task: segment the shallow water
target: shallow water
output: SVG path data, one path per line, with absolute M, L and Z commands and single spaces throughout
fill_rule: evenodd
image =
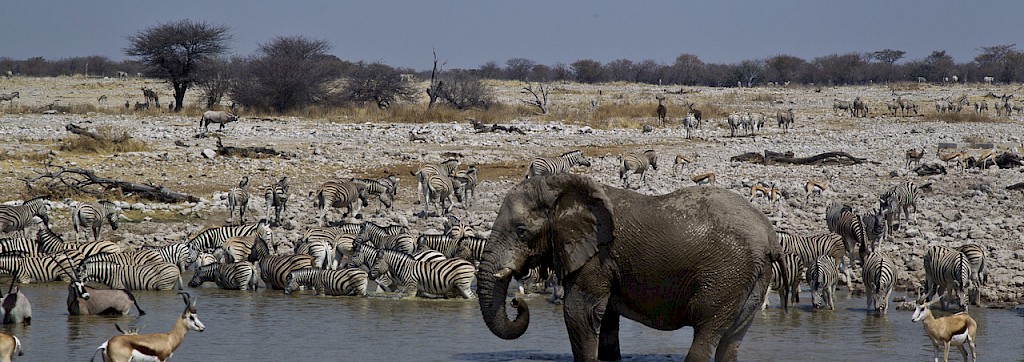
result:
M 206 332 L 189 332 L 172 361 L 228 361 L 243 357 L 246 361 L 319 360 L 430 361 L 493 361 L 548 360 L 569 361 L 572 357 L 559 306 L 548 304 L 539 296 L 531 301 L 531 326 L 519 340 L 506 341 L 493 336 L 482 322 L 476 301 L 339 297 L 318 297 L 308 294 L 287 296 L 278 291 L 245 292 L 217 290 L 208 282 L 202 289 L 185 288 L 198 299 L 199 317 L 206 327 Z M 912 311 L 891 310 L 887 316 L 876 317 L 865 314 L 863 298 L 848 298 L 846 292 L 839 291 L 836 311 L 812 311 L 804 304 L 786 313 L 774 307 L 758 315 L 741 346 L 741 361 L 868 360 L 929 360 L 933 352 L 920 324 L 910 322 Z M 104 340 L 117 333 L 113 325 L 142 327 L 142 333 L 166 332 L 183 308 L 182 298 L 172 292 L 141 292 L 135 293 L 147 315 L 126 317 L 68 316 L 66 309 L 66 284 L 54 283 L 21 286 L 33 306 L 33 323 L 29 326 L 5 326 L 3 330 L 21 337 L 25 352 L 22 361 L 86 360 Z M 972 309 L 971 313 L 978 323 L 978 359 L 989 361 L 1024 361 L 1024 311 Z M 654 330 L 624 319 L 620 329 L 624 360 L 682 360 L 693 336 L 690 328 L 669 332 Z M 805 292 L 801 302 L 810 302 Z

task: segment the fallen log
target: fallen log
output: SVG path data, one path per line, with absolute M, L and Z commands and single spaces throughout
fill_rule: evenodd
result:
M 66 168 L 58 166 L 59 170 L 55 172 L 45 172 L 35 177 L 23 179 L 30 193 L 36 193 L 40 187 L 33 187 L 34 183 L 46 180 L 41 186 L 52 195 L 67 195 L 75 193 L 98 195 L 117 190 L 122 194 L 127 196 L 134 195 L 147 200 L 170 203 L 189 202 L 198 202 L 199 198 L 186 194 L 172 191 L 164 186 L 160 185 L 135 183 L 98 176 L 91 170 L 76 168 Z
M 470 119 L 469 121 L 476 131 L 476 133 L 480 133 L 497 132 L 502 131 L 508 133 L 516 133 L 524 135 L 526 134 L 523 130 L 515 126 L 511 126 L 507 127 L 496 124 L 489 126 L 484 125 L 478 121 L 474 119 Z
M 828 152 L 808 157 L 794 157 L 792 152 L 781 153 L 767 150 L 762 154 L 754 153 L 746 153 L 730 158 L 731 161 L 736 161 L 756 163 L 768 165 L 780 164 L 801 165 L 853 165 L 867 162 L 872 163 L 876 163 L 866 159 L 855 157 L 844 152 Z
M 227 156 L 232 156 L 252 158 L 281 157 L 287 159 L 288 155 L 283 152 L 269 148 L 252 146 L 248 147 L 242 147 L 224 146 L 220 137 L 217 137 L 217 147 L 216 151 L 218 155 Z
M 93 132 L 74 124 L 68 123 L 65 128 L 69 132 L 78 135 L 90 138 L 98 142 L 105 143 L 120 143 L 132 139 L 126 132 L 119 136 L 111 138 Z

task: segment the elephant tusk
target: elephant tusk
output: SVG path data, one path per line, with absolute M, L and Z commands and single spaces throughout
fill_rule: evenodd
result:
M 504 279 L 509 277 L 512 273 L 513 272 L 511 268 L 506 267 L 500 270 L 494 274 L 494 277 L 500 279 Z

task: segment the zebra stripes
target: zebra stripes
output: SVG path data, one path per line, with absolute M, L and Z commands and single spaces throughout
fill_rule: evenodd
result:
M 927 300 L 931 300 L 937 294 L 942 295 L 948 292 L 953 297 L 957 298 L 959 307 L 963 310 L 967 311 L 967 293 L 972 287 L 972 271 L 970 262 L 964 254 L 955 249 L 936 245 L 928 248 L 924 258 L 924 264 L 926 280 L 925 287 L 928 291 Z M 942 308 L 946 310 L 948 302 L 943 297 L 942 302 Z
M 447 258 L 453 258 L 456 254 L 460 239 L 455 238 L 447 235 L 427 234 L 422 234 L 417 237 L 416 244 L 416 250 L 422 250 L 426 249 L 438 251 Z
M 640 154 L 628 154 L 621 157 L 619 176 L 626 188 L 629 188 L 629 184 L 628 179 L 630 175 L 635 174 L 640 175 L 642 184 L 646 182 L 646 172 L 649 167 L 657 171 L 657 155 L 655 150 L 648 150 Z
M 7 274 L 14 275 L 19 283 L 49 282 L 58 280 L 68 282 L 72 280 L 71 276 L 64 272 L 65 268 L 68 270 L 73 266 L 72 261 L 64 255 L 56 254 L 58 255 L 40 255 L 24 257 L 14 256 L 0 256 L 0 272 Z
M 240 236 L 256 235 L 263 238 L 270 238 L 272 234 L 269 226 L 264 220 L 257 223 L 238 226 L 230 226 L 208 227 L 202 230 L 188 240 L 187 243 L 190 248 L 200 251 L 205 251 L 215 249 L 220 246 L 229 238 Z
M 315 267 L 314 261 L 312 257 L 307 255 L 271 255 L 260 259 L 257 263 L 260 277 L 269 288 L 276 290 L 283 290 L 287 283 L 286 279 L 290 272 L 296 270 Z
M 398 235 L 388 236 L 376 243 L 369 243 L 375 248 L 400 252 L 407 254 L 412 254 L 415 249 L 416 249 L 417 239 L 408 234 L 400 234 Z
M 417 261 L 407 254 L 386 250 L 379 250 L 380 255 L 371 268 L 371 276 L 388 274 L 397 284 L 405 286 L 405 293 L 410 296 L 425 295 L 446 296 L 450 293 L 455 293 L 467 299 L 475 299 L 476 295 L 471 288 L 472 281 L 475 276 L 475 269 L 472 264 L 465 260 L 456 258 L 439 261 L 423 262 Z
M 455 173 L 453 177 L 453 182 L 459 184 L 460 186 L 456 187 L 461 193 L 461 200 L 465 201 L 468 207 L 472 205 L 472 199 L 475 198 L 475 188 L 478 183 L 478 171 L 477 166 L 473 165 L 466 170 L 460 170 Z
M 338 268 L 351 258 L 353 251 L 353 245 L 357 237 L 359 229 L 354 229 L 356 231 L 348 232 L 342 228 L 336 227 L 313 227 L 306 231 L 296 248 L 303 243 L 326 243 L 333 248 L 333 258 L 330 262 L 329 268 L 334 270 Z
M 156 249 L 163 261 L 176 265 L 181 273 L 198 258 L 199 249 L 190 248 L 188 243 L 176 243 L 163 246 L 157 249 Z
M 328 242 L 324 241 L 315 241 L 296 244 L 294 250 L 294 254 L 301 255 L 308 255 L 314 258 L 314 263 L 318 268 L 329 269 L 333 263 L 335 247 Z
M 794 303 L 798 302 L 800 266 L 801 264 L 800 256 L 796 254 L 784 253 L 781 259 L 772 261 L 772 278 L 769 287 L 765 292 L 765 297 L 761 309 L 767 309 L 769 302 L 767 296 L 770 291 L 774 290 L 778 292 L 780 297 L 780 301 L 784 309 L 788 310 L 789 301 L 792 297 Z
M 984 248 L 977 244 L 965 244 L 956 248 L 968 259 L 971 268 L 972 274 L 972 287 L 969 292 L 970 302 L 977 306 L 980 298 L 979 285 L 987 284 L 988 280 L 988 275 L 986 267 L 986 254 Z
M 279 224 L 280 222 L 280 213 L 287 210 L 288 191 L 289 187 L 287 175 L 271 186 L 269 186 L 265 189 L 265 197 L 267 210 L 265 214 L 269 220 L 269 218 L 271 207 L 274 211 L 274 215 L 273 222 Z
M 37 244 L 35 239 L 15 237 L 17 238 L 6 238 L 0 239 L 0 255 L 7 255 L 10 253 L 16 253 L 25 256 L 34 255 L 38 254 Z
M 587 167 L 591 166 L 590 161 L 585 158 L 580 150 L 574 150 L 563 154 L 558 157 L 536 157 L 530 163 L 525 178 L 528 179 L 532 177 L 553 175 L 564 173 L 568 173 L 571 168 L 578 165 Z
M 827 255 L 822 255 L 809 267 L 807 275 L 808 279 L 808 283 L 812 291 L 812 305 L 817 309 L 822 303 L 831 310 L 834 310 L 834 303 L 833 296 L 835 289 L 840 277 L 839 272 L 838 263 L 836 259 Z
M 886 225 L 886 215 L 885 211 L 876 209 L 870 213 L 862 216 L 862 223 L 865 233 L 865 240 L 870 241 L 871 246 L 869 250 L 873 251 L 878 249 L 879 245 L 884 241 L 888 233 Z
M 262 239 L 258 234 L 251 234 L 250 235 L 238 236 L 228 238 L 221 246 L 214 250 L 214 254 L 221 263 L 230 263 L 250 260 L 253 249 L 258 239 Z
M 397 178 L 390 176 L 386 178 L 372 179 L 351 178 L 351 182 L 356 183 L 362 186 L 367 197 L 372 196 L 376 199 L 375 213 L 380 212 L 382 204 L 385 209 L 391 209 L 396 191 L 391 188 L 397 186 Z
M 39 218 L 46 227 L 49 227 L 48 211 L 50 207 L 49 202 L 45 197 L 40 196 L 26 201 L 21 205 L 16 206 L 0 205 L 0 231 L 7 233 L 17 231 L 21 232 L 21 236 L 24 237 L 24 229 L 28 226 L 35 224 L 34 219 Z
M 832 202 L 826 207 L 825 218 L 828 229 L 833 233 L 837 233 L 837 227 L 840 215 L 845 212 L 852 212 L 852 208 L 842 203 Z
M 104 222 L 108 222 L 113 230 L 117 230 L 119 226 L 117 222 L 121 212 L 120 208 L 110 201 L 103 200 L 103 201 L 88 203 L 77 203 L 75 208 L 71 209 L 72 224 L 75 235 L 75 242 L 79 241 L 79 236 L 80 228 L 86 228 L 92 231 L 93 240 L 97 241 Z
M 237 187 L 229 189 L 227 197 L 229 206 L 229 212 L 228 219 L 230 220 L 233 216 L 236 209 L 238 210 L 239 218 L 237 222 L 239 224 L 245 224 L 244 214 L 247 208 L 248 208 L 249 198 L 248 184 L 249 180 L 248 176 L 243 176 Z
M 482 261 L 484 249 L 487 239 L 485 238 L 470 236 L 462 238 L 459 242 L 459 246 L 456 253 L 456 257 L 464 259 L 471 262 L 477 262 Z
M 472 227 L 466 224 L 453 215 L 449 215 L 443 225 L 444 229 L 444 234 L 454 239 L 459 240 L 466 236 L 475 236 L 475 232 Z
M 439 214 L 447 215 L 453 205 L 456 201 L 461 202 L 462 196 L 450 177 L 446 175 L 436 174 L 428 175 L 425 181 L 426 185 L 425 198 L 435 202 L 435 208 L 437 208 Z M 429 203 L 424 203 L 424 214 L 429 213 Z
M 216 263 L 204 266 L 195 271 L 194 275 L 188 285 L 194 288 L 200 287 L 205 282 L 215 282 L 217 286 L 222 289 L 235 290 L 258 290 L 259 271 L 252 263 L 245 261 L 230 263 Z
M 836 229 L 836 233 L 842 237 L 849 261 L 849 263 L 843 262 L 846 268 L 852 268 L 856 261 L 860 260 L 862 262 L 864 258 L 870 250 L 867 249 L 867 237 L 860 216 L 855 212 L 842 212 L 837 222 Z M 849 289 L 851 281 L 848 278 L 846 284 Z
M 83 280 L 92 280 L 104 284 L 113 289 L 142 290 L 163 290 L 182 289 L 182 282 L 180 273 L 176 266 L 170 263 L 160 262 L 136 266 L 130 265 L 120 265 L 108 262 L 85 263 L 82 275 Z
M 326 218 L 328 211 L 328 207 L 339 208 L 345 208 L 346 210 L 342 217 L 350 216 L 354 218 L 358 213 L 361 207 L 368 206 L 367 192 L 364 184 L 360 182 L 345 182 L 329 181 L 320 185 L 316 193 L 316 197 L 313 205 L 319 208 L 318 219 L 318 226 L 324 226 L 326 222 Z
M 301 287 L 313 288 L 318 295 L 324 294 L 334 296 L 366 296 L 369 278 L 366 272 L 358 269 L 326 270 L 312 268 L 293 270 L 289 273 L 284 291 L 285 294 L 290 294 Z
M 102 241 L 83 243 L 67 243 L 58 235 L 49 229 L 44 227 L 37 231 L 37 239 L 38 249 L 41 253 L 48 254 L 73 251 L 77 252 L 82 259 L 89 258 L 98 255 L 120 253 L 121 249 L 116 243 L 108 241 Z
M 804 235 L 793 235 L 783 232 L 777 232 L 777 233 L 783 253 L 792 254 L 797 254 L 800 258 L 800 262 L 797 268 L 805 268 L 809 271 L 819 256 L 824 255 L 828 255 L 840 261 L 846 254 L 846 250 L 841 237 L 837 234 L 829 232 L 820 234 L 806 236 Z M 799 293 L 793 293 L 794 302 L 799 302 Z M 846 275 L 848 281 L 850 273 L 847 268 Z M 792 283 L 797 285 L 800 280 L 796 279 Z M 805 277 L 809 284 L 810 277 Z
M 425 214 L 428 210 L 431 194 L 428 185 L 428 181 L 432 176 L 441 175 L 448 177 L 454 175 L 461 161 L 451 158 L 439 164 L 427 164 L 421 165 L 419 169 L 413 174 L 417 179 L 417 186 L 418 190 L 422 196 L 422 201 L 424 205 Z
M 885 254 L 879 251 L 875 251 L 866 258 L 863 263 L 862 276 L 867 296 L 867 310 L 882 313 L 887 313 L 889 297 L 896 280 L 898 274 L 892 259 Z
M 880 209 L 888 211 L 887 223 L 890 231 L 894 230 L 894 222 L 900 221 L 899 213 L 902 211 L 904 220 L 909 222 L 910 218 L 910 208 L 913 208 L 915 214 L 917 212 L 916 200 L 918 193 L 917 187 L 911 180 L 897 185 L 884 193 L 880 197 Z
M 109 262 L 121 265 L 141 265 L 158 262 L 165 262 L 165 261 L 157 250 L 134 250 L 136 251 L 131 251 L 112 254 L 95 255 L 85 259 L 85 263 L 98 262 Z

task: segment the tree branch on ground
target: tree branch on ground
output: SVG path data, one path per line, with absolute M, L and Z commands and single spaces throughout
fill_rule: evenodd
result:
M 161 185 L 156 185 L 152 183 L 140 184 L 97 176 L 93 171 L 79 168 L 68 168 L 57 166 L 57 170 L 53 172 L 39 172 L 38 176 L 23 179 L 30 194 L 41 193 L 47 193 L 51 195 L 67 196 L 77 194 L 103 195 L 115 190 L 126 196 L 134 195 L 144 199 L 161 202 L 173 203 L 186 202 L 199 202 L 198 198 L 185 194 L 173 191 Z

